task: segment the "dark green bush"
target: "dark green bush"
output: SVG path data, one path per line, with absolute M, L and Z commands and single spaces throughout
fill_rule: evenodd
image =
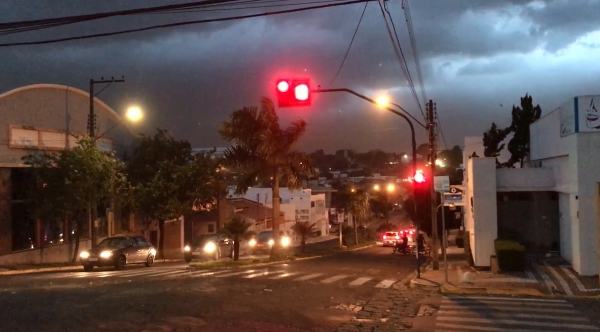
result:
M 495 250 L 498 262 L 498 265 L 501 271 L 521 271 L 525 270 L 526 264 L 526 250 L 524 246 L 515 241 L 509 240 L 495 240 L 494 242 Z

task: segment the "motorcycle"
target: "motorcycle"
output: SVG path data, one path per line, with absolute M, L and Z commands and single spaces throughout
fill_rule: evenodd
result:
M 401 242 L 396 242 L 395 246 L 393 248 L 392 254 L 395 254 L 397 251 L 406 255 L 411 253 L 412 249 L 412 246 Z

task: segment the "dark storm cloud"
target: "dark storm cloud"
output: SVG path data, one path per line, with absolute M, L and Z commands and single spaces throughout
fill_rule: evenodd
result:
M 88 79 L 125 75 L 127 83 L 109 88 L 100 96 L 118 111 L 125 109 L 129 103 L 140 103 L 149 114 L 148 127 L 167 127 L 199 146 L 222 145 L 217 129 L 232 111 L 243 106 L 257 105 L 261 95 L 269 94 L 275 78 L 282 75 L 307 75 L 317 84 L 327 88 L 341 62 L 364 4 L 244 20 L 191 26 L 51 45 L 0 49 L 0 92 L 24 85 L 38 83 L 60 83 L 86 89 Z M 563 81 L 572 83 L 567 91 L 557 92 L 543 72 L 530 73 L 525 57 L 536 49 L 554 52 L 567 48 L 580 37 L 599 28 L 599 0 L 558 1 L 479 0 L 433 0 L 409 2 L 428 96 L 436 100 L 448 145 L 460 143 L 464 135 L 480 135 L 492 121 L 501 122 L 510 112 L 494 105 L 512 105 L 527 91 L 548 109 L 561 102 L 560 98 L 581 93 L 585 86 L 574 69 Z M 282 122 L 300 116 L 309 122 L 309 130 L 302 147 L 328 149 L 348 147 L 364 150 L 379 147 L 392 150 L 405 150 L 408 146 L 407 125 L 397 118 L 346 94 L 316 94 L 312 109 L 281 110 Z M 368 7 L 359 32 L 342 71 L 333 86 L 348 87 L 369 95 L 386 93 L 416 116 L 422 118 L 392 49 L 378 5 L 373 1 Z M 186 1 L 131 1 L 0 0 L 1 22 L 42 18 L 179 3 Z M 20 35 L 0 36 L 0 43 L 18 40 L 33 40 L 118 30 L 163 23 L 266 11 L 260 10 L 140 16 L 110 19 Z M 418 83 L 403 14 L 398 1 L 390 1 L 389 5 L 419 97 Z M 419 139 L 424 140 L 424 132 L 419 130 Z M 598 42 L 589 41 L 589 50 Z

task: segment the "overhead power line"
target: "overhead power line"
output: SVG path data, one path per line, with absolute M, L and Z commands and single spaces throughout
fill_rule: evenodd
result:
M 402 7 L 404 11 L 406 21 L 412 50 L 413 54 L 413 58 L 414 58 L 422 96 L 423 100 L 423 104 L 427 102 L 426 92 L 424 86 L 424 81 L 422 75 L 421 67 L 416 42 L 409 6 L 409 0 L 402 0 Z
M 341 71 L 346 60 L 353 43 L 358 31 L 365 13 L 368 5 L 368 1 L 365 5 L 355 30 L 350 43 L 344 56 L 339 68 L 334 77 L 330 83 L 330 85 L 332 85 L 338 76 Z
M 381 11 L 387 30 L 390 39 L 396 56 L 406 78 L 408 84 L 411 90 L 423 117 L 426 118 L 420 103 L 413 84 L 409 69 L 406 63 L 405 58 L 401 46 L 394 29 L 394 35 L 388 22 L 388 18 L 386 15 L 386 10 L 382 4 L 381 0 L 377 3 L 379 3 Z M 393 38 L 395 33 L 396 37 L 396 40 Z
M 87 39 L 119 35 L 152 30 L 169 28 L 181 26 L 215 22 L 220 22 L 267 16 L 305 11 L 309 10 L 335 7 L 368 2 L 377 0 L 352 0 L 350 1 L 338 2 L 321 5 L 312 6 L 276 11 L 253 14 L 225 17 L 221 18 L 198 20 L 180 22 L 165 24 L 149 26 L 141 28 L 130 29 L 112 32 L 101 33 L 85 35 L 70 37 L 50 39 L 38 41 L 8 43 L 0 44 L 0 47 L 22 46 L 48 44 L 53 43 Z

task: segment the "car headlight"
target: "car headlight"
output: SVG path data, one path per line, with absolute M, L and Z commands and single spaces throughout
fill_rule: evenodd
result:
M 151 255 L 154 256 L 156 255 L 156 250 L 155 249 L 151 249 L 150 252 Z
M 291 242 L 289 237 L 285 236 L 287 237 L 282 237 L 281 242 L 281 243 L 283 247 L 286 247 L 291 244 L 289 243 Z
M 187 245 L 184 247 L 184 251 L 189 252 L 191 250 L 190 246 Z
M 100 257 L 103 258 L 108 258 L 112 256 L 114 254 L 110 251 L 103 251 L 102 253 L 101 251 Z
M 274 240 L 272 239 L 271 238 L 268 242 L 269 246 L 273 246 L 274 244 Z
M 212 242 L 208 242 L 204 247 L 204 251 L 210 253 L 215 251 L 216 249 L 216 245 Z
M 85 251 L 84 251 L 80 253 L 80 258 L 84 258 L 85 259 L 89 258 L 90 254 L 89 256 L 89 252 Z
M 251 239 L 249 242 L 249 246 L 255 246 L 257 242 L 256 241 L 255 239 Z

